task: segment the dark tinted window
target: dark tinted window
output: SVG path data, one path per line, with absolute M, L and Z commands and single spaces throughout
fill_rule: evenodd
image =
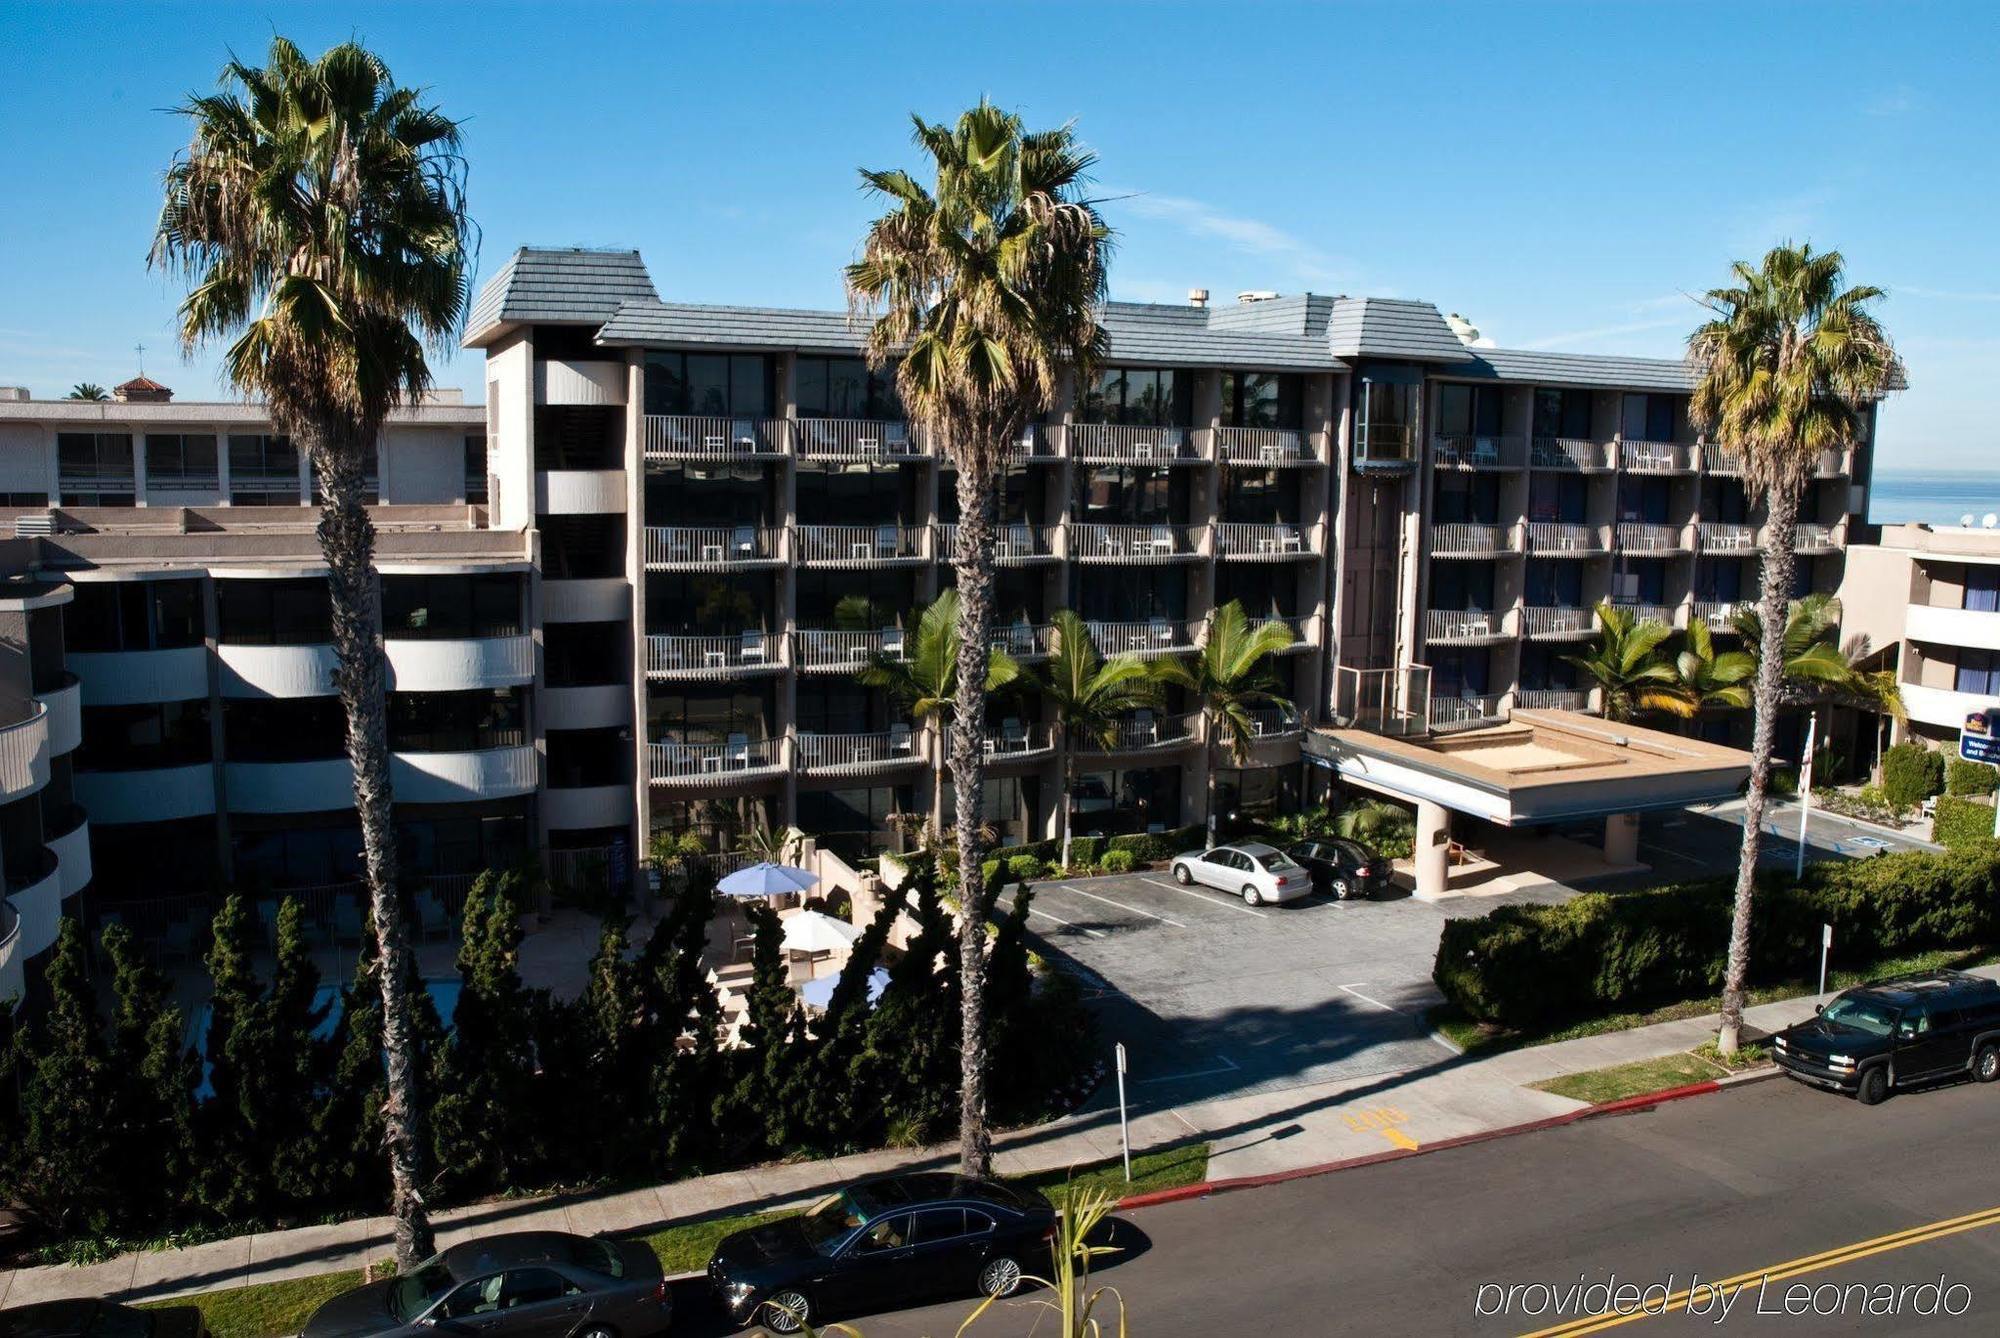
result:
M 900 1248 L 908 1244 L 911 1232 L 911 1219 L 909 1214 L 899 1214 L 875 1222 L 862 1232 L 854 1244 L 853 1251 L 858 1254 L 872 1254 Z
M 182 766 L 209 761 L 212 753 L 207 698 L 178 702 L 124 706 L 87 706 L 82 708 L 83 738 L 74 756 L 78 771 L 147 770 Z
M 622 1278 L 625 1274 L 625 1263 L 623 1255 L 609 1242 L 593 1237 L 575 1239 L 572 1260 L 577 1266 L 613 1278 Z
M 460 1319 L 497 1310 L 504 1276 L 496 1274 L 488 1278 L 468 1283 L 454 1291 L 446 1299 L 438 1311 L 446 1318 Z
M 442 639 L 502 637 L 520 635 L 521 577 L 510 572 L 468 576 L 393 576 L 382 578 L 382 623 L 385 637 L 400 639 Z
M 966 1234 L 965 1213 L 960 1207 L 923 1210 L 914 1215 L 913 1234 L 912 1239 L 914 1244 L 926 1244 L 959 1238 Z
M 517 746 L 525 742 L 524 718 L 526 691 L 516 688 L 446 692 L 390 693 L 388 730 L 392 749 L 401 752 L 461 752 Z
M 247 645 L 305 645 L 329 643 L 332 639 L 330 593 L 326 579 L 316 578 L 269 580 L 244 578 L 219 581 L 217 586 L 220 636 L 223 643 Z
M 545 1268 L 513 1269 L 505 1274 L 500 1299 L 500 1308 L 504 1310 L 518 1306 L 542 1304 L 582 1290 L 553 1270 Z

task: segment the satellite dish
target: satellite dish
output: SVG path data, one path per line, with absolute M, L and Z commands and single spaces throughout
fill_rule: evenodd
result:
M 1982 523 L 1983 527 L 1987 529 L 1992 529 L 2000 525 L 2000 514 L 1989 512 L 1984 517 Z
M 1962 515 L 1959 523 L 1961 527 L 1970 528 L 1974 526 L 1974 518 L 1972 514 L 1967 513 Z

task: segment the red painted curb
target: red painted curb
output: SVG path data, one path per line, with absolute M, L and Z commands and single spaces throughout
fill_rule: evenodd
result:
M 1127 1196 L 1115 1206 L 1122 1211 L 1300 1180 L 1559 1127 L 1598 1116 L 1631 1112 L 1678 1100 L 1725 1090 L 1718 1081 L 1706 1081 L 1634 1096 L 1528 1122 L 1439 1140 L 1411 1149 L 1393 1148 L 1382 1152 L 1278 1172 L 1213 1181 Z

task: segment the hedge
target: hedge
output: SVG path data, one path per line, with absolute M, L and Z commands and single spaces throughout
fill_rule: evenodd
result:
M 1913 742 L 1905 742 L 1889 748 L 1882 756 L 1883 786 L 1888 803 L 1899 811 L 1917 807 L 1923 800 L 1943 791 L 1946 779 L 1944 754 Z
M 1191 848 L 1199 847 L 1205 839 L 1205 827 L 1196 824 L 1163 833 L 1135 833 L 1111 837 L 1107 842 L 1106 851 L 1130 851 L 1137 862 L 1154 863 L 1165 861 Z
M 1104 838 L 1096 836 L 1079 836 L 1073 838 L 1071 844 L 1070 863 L 1076 867 L 1081 868 L 1092 867 L 1098 863 L 1103 852 Z M 1058 841 L 1058 853 L 1061 845 Z
M 1106 874 L 1130 873 L 1136 866 L 1136 858 L 1130 850 L 1107 851 L 1101 861 L 1101 868 Z
M 2000 786 L 2000 770 L 1989 764 L 1958 758 L 1948 760 L 1946 776 L 1946 793 L 1953 796 L 1990 795 Z
M 1733 899 L 1733 881 L 1715 880 L 1624 894 L 1586 893 L 1561 904 L 1503 906 L 1481 917 L 1446 921 L 1432 977 L 1448 1000 L 1477 1020 L 1517 1028 L 1653 1007 L 1714 994 L 1722 984 Z M 1821 923 L 1834 925 L 1834 965 L 1860 967 L 1885 957 L 1923 950 L 2000 944 L 2000 843 L 1943 853 L 1909 852 L 1813 865 L 1798 884 L 1776 878 L 1761 880 L 1752 921 L 1751 965 L 1753 982 L 1802 977 L 1817 967 Z
M 1992 805 L 1965 798 L 1946 795 L 1937 798 L 1933 821 L 1933 840 L 1955 850 L 1991 840 L 1994 833 L 1994 810 Z

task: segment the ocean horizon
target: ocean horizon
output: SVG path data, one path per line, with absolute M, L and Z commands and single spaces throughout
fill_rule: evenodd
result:
M 1937 526 L 1958 526 L 1968 514 L 1977 527 L 1988 513 L 2000 513 L 2000 470 L 1875 470 L 1869 497 L 1868 522 L 1879 525 L 1921 523 Z

